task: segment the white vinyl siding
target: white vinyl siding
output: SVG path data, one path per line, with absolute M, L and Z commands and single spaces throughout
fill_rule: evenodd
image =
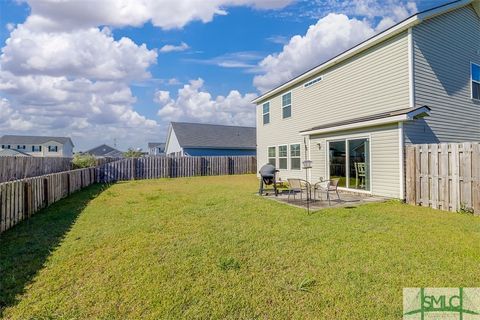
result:
M 426 21 L 415 27 L 412 32 L 414 48 L 414 68 L 415 100 L 416 106 L 428 105 L 431 109 L 431 116 L 415 123 L 405 123 L 405 140 L 407 144 L 463 142 L 480 140 L 480 101 L 472 99 L 471 63 L 480 64 L 480 20 L 473 7 L 470 5 Z

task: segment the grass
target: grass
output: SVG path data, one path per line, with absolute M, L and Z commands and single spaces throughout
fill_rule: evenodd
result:
M 397 202 L 370 204 L 351 209 L 329 209 L 309 215 L 303 210 L 256 196 L 257 182 L 255 176 L 237 176 L 135 181 L 115 184 L 104 190 L 97 186 L 84 190 L 40 213 L 1 236 L 0 257 L 0 302 L 6 319 L 244 319 L 399 319 L 402 313 L 402 291 L 404 287 L 480 287 L 480 219 L 471 215 L 442 212 L 424 208 L 407 206 Z

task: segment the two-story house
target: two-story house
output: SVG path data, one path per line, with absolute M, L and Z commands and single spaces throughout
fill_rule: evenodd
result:
M 59 137 L 37 136 L 3 135 L 5 136 L 0 137 L 0 149 L 12 149 L 37 157 L 72 157 L 74 145 L 72 141 L 69 137 Z
M 307 178 L 314 182 L 324 179 L 339 179 L 339 187 L 349 190 L 404 199 L 405 168 L 404 161 L 404 147 L 409 144 L 480 141 L 480 0 L 462 0 L 416 14 L 385 31 L 258 97 L 253 102 L 257 104 L 257 154 L 259 167 L 268 162 L 274 164 L 280 171 L 281 178 Z M 312 168 L 306 172 L 301 163 L 306 159 L 312 160 Z

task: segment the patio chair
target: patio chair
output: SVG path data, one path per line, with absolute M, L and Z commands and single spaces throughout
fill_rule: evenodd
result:
M 330 196 L 330 192 L 335 192 L 338 198 L 340 201 L 340 197 L 338 191 L 338 187 L 339 179 L 333 179 L 329 180 L 326 180 L 318 182 L 314 185 L 314 201 L 316 198 L 317 191 L 319 194 L 324 193 L 326 194 L 329 205 L 331 205 Z
M 356 185 L 357 190 L 360 184 L 360 188 L 364 188 L 365 184 L 366 174 L 366 166 L 364 162 L 355 162 L 356 183 Z
M 306 194 L 307 200 L 309 199 L 310 185 L 308 181 L 300 179 L 287 179 L 288 183 L 288 188 L 287 193 L 288 191 L 288 201 L 290 201 L 290 197 L 293 193 L 294 201 L 296 198 L 296 194 L 300 192 L 300 199 L 303 200 L 303 193 L 305 190 Z

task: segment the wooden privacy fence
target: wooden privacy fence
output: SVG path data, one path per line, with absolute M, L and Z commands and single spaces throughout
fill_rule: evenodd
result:
M 12 227 L 21 221 L 28 218 L 39 210 L 48 206 L 61 199 L 66 197 L 71 193 L 81 189 L 96 182 L 95 172 L 95 168 L 87 168 L 29 178 L 8 182 L 0 183 L 0 234 Z
M 473 211 L 480 216 L 480 143 L 462 143 L 460 144 L 430 144 L 407 146 L 406 151 L 406 199 L 409 204 L 415 204 L 450 211 Z
M 230 175 L 256 173 L 256 158 L 252 156 L 212 157 L 155 157 L 135 158 L 125 159 L 105 164 L 97 167 L 97 172 L 98 182 L 111 182 L 123 180 L 166 178 L 201 176 Z
M 71 170 L 72 169 L 71 158 L 51 157 L 0 157 L 0 183 L 3 182 L 21 179 L 53 173 Z

